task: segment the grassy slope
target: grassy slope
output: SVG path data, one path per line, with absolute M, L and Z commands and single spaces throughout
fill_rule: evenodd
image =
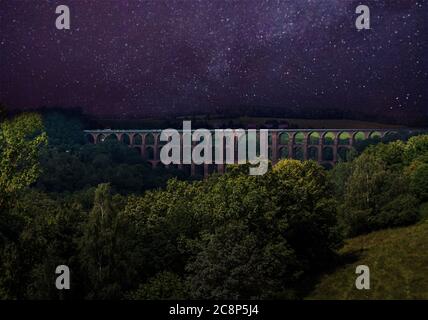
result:
M 322 276 L 314 290 L 307 299 L 428 299 L 428 219 L 419 224 L 403 228 L 380 231 L 348 240 L 341 252 L 344 256 L 354 256 L 353 261 L 337 269 L 332 273 Z M 355 285 L 356 276 L 355 271 L 357 265 L 366 265 L 370 267 L 371 285 L 371 290 L 356 290 Z

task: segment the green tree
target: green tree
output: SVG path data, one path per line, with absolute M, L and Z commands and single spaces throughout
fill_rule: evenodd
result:
M 88 281 L 87 298 L 99 298 L 104 299 L 121 298 L 125 290 L 129 287 L 134 270 L 131 259 L 133 250 L 132 245 L 132 228 L 127 223 L 127 219 L 119 210 L 117 203 L 122 201 L 118 198 L 112 199 L 110 187 L 108 184 L 100 184 L 96 190 L 93 208 L 84 227 L 83 235 L 80 241 L 81 260 L 82 268 L 87 274 Z
M 404 155 L 408 163 L 412 162 L 414 160 L 419 157 L 428 155 L 428 135 L 424 134 L 426 135 L 420 135 L 412 137 L 409 139 L 406 145 L 405 151 L 405 155 Z
M 11 120 L 6 120 L 0 124 L 0 193 L 2 196 L 0 199 L 0 205 L 6 196 L 17 192 L 28 186 L 36 180 L 40 173 L 41 169 L 39 163 L 39 153 L 41 148 L 47 141 L 47 137 L 43 127 L 42 121 L 40 116 L 36 114 L 23 114 Z
M 419 198 L 422 202 L 428 201 L 428 163 L 420 163 L 415 170 L 411 173 L 410 180 L 410 185 L 411 189 Z
M 341 217 L 348 235 L 356 235 L 378 229 L 408 224 L 417 220 L 417 213 L 418 201 L 415 197 L 410 196 L 409 177 L 403 173 L 402 167 L 402 162 L 386 162 L 380 154 L 384 155 L 382 151 L 385 150 L 385 146 L 379 145 L 380 151 L 376 152 L 372 150 L 365 152 L 352 163 L 352 171 L 347 182 L 343 205 L 341 208 Z M 407 210 L 401 210 L 406 206 Z M 415 202 L 410 206 L 411 201 Z
M 35 114 L 23 114 L 10 120 L 6 120 L 0 123 L 0 247 L 7 237 L 13 236 L 7 211 L 7 208 L 13 207 L 16 199 L 19 192 L 35 182 L 41 171 L 39 160 L 39 155 L 41 147 L 46 144 L 47 138 L 43 128 L 41 117 Z
M 189 297 L 188 287 L 187 286 L 183 279 L 182 279 L 177 275 L 173 273 L 164 271 L 159 273 L 154 277 L 149 280 L 148 282 L 140 286 L 138 289 L 127 295 L 127 298 L 134 300 L 170 300 L 185 299 Z
M 371 154 L 377 158 L 382 160 L 389 169 L 397 170 L 401 170 L 405 165 L 405 161 L 406 143 L 398 140 L 399 141 L 394 141 L 386 144 L 382 143 L 377 145 L 369 147 L 363 152 L 367 154 Z
M 232 167 L 228 174 L 210 179 L 204 183 L 195 200 L 198 204 L 193 207 L 196 212 L 194 216 L 205 217 L 210 223 L 202 223 L 203 229 L 200 236 L 188 241 L 192 254 L 186 267 L 188 274 L 188 280 L 193 298 L 223 298 L 227 299 L 246 298 L 289 298 L 298 296 L 296 283 L 308 273 L 315 271 L 313 266 L 324 267 L 334 256 L 334 251 L 340 243 L 341 238 L 337 230 L 335 203 L 328 199 L 328 187 L 324 170 L 314 162 L 303 162 L 292 160 L 284 160 L 277 164 L 266 176 L 252 177 Z
M 51 198 L 49 195 L 30 189 L 24 193 L 20 194 L 13 207 L 8 209 L 8 216 L 9 228 L 13 230 L 14 238 L 10 237 L 0 252 L 0 287 L 8 298 L 15 299 L 51 299 L 66 298 L 71 295 L 79 296 L 79 268 L 76 263 L 77 249 L 76 241 L 80 235 L 80 225 L 84 220 L 85 215 L 79 203 L 69 201 L 65 202 Z M 71 291 L 60 291 L 55 288 L 55 267 L 64 264 L 71 268 L 73 275 L 73 287 Z

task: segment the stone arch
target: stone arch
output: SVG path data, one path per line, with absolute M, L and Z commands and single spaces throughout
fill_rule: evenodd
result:
M 309 147 L 308 150 L 308 159 L 311 160 L 318 161 L 318 148 L 316 147 Z
M 145 158 L 148 160 L 154 160 L 155 156 L 155 154 L 154 147 L 150 146 L 149 146 L 145 148 Z
M 97 143 L 101 143 L 105 141 L 106 138 L 104 134 L 99 134 L 96 139 Z
M 336 136 L 334 132 L 327 132 L 323 134 L 323 144 L 326 145 L 333 145 L 335 140 Z
M 313 132 L 311 133 L 310 134 L 308 140 L 308 144 L 311 145 L 318 145 L 320 142 L 320 134 L 317 132 Z
M 141 145 L 143 144 L 143 140 L 141 135 L 139 134 L 135 134 L 133 137 L 132 141 L 133 145 Z
M 382 136 L 381 132 L 377 131 L 374 131 L 370 133 L 369 138 L 372 139 L 377 140 L 381 140 Z
M 154 135 L 156 142 L 157 140 L 158 145 L 163 146 L 167 144 L 169 142 L 167 141 L 161 141 L 160 136 L 160 134 L 156 134 Z
M 279 149 L 279 156 L 281 159 L 285 159 L 289 158 L 289 152 L 288 147 L 283 147 Z
M 332 147 L 324 147 L 322 151 L 322 160 L 325 161 L 333 161 L 334 157 L 334 151 Z
M 384 133 L 383 139 L 387 142 L 393 141 L 395 140 L 399 140 L 400 138 L 399 132 L 395 131 L 388 131 Z
M 293 137 L 293 140 L 294 144 L 304 144 L 305 140 L 305 134 L 302 132 L 296 132 Z
M 287 145 L 289 141 L 289 137 L 288 133 L 284 132 L 285 133 L 281 133 L 279 137 L 279 144 L 283 145 Z
M 86 134 L 85 137 L 86 141 L 91 144 L 94 144 L 95 142 L 94 136 L 91 134 Z
M 104 141 L 117 141 L 115 142 L 119 141 L 118 136 L 116 134 L 112 133 L 113 134 L 110 134 L 106 137 Z
M 122 134 L 120 139 L 121 143 L 126 144 L 124 145 L 129 145 L 131 144 L 131 140 L 129 135 L 124 133 L 125 134 Z
M 149 133 L 145 135 L 145 144 L 148 145 L 154 145 L 155 143 L 155 138 L 153 134 L 151 133 Z
M 349 145 L 351 141 L 352 136 L 351 135 L 349 132 L 341 132 L 338 136 L 338 140 L 340 145 Z
M 353 139 L 356 142 L 361 142 L 365 140 L 366 140 L 366 136 L 364 132 L 360 131 L 355 133 L 354 132 Z
M 304 159 L 304 151 L 302 146 L 295 146 L 293 149 L 293 159 L 299 160 L 303 161 Z

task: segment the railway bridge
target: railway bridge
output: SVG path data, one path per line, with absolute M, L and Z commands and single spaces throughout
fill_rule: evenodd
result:
M 366 139 L 376 139 L 383 140 L 389 135 L 394 135 L 398 133 L 399 129 L 273 129 L 269 129 L 269 158 L 273 164 L 284 158 L 288 158 L 302 160 L 315 160 L 325 167 L 329 168 L 339 161 L 347 159 L 349 153 L 355 144 Z M 165 142 L 160 141 L 160 135 L 162 130 L 158 129 L 150 130 L 117 130 L 105 129 L 103 130 L 85 130 L 86 139 L 90 143 L 96 144 L 111 140 L 121 142 L 136 150 L 153 168 L 163 166 L 160 160 L 160 151 Z M 193 164 L 189 165 L 170 165 L 186 171 L 193 176 L 199 175 L 206 176 L 213 172 L 223 173 L 225 170 L 225 164 L 206 164 L 200 165 Z M 235 145 L 239 142 L 235 138 Z M 215 130 L 211 130 L 213 135 Z M 182 131 L 178 130 L 181 135 Z

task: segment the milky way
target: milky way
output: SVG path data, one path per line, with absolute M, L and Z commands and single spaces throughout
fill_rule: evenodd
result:
M 334 0 L 248 0 L 234 1 L 214 0 L 210 1 L 180 0 L 132 1 L 88 0 L 32 1 L 11 0 L 0 2 L 0 100 L 10 108 L 32 108 L 42 106 L 83 107 L 85 111 L 93 114 L 136 115 L 142 116 L 176 114 L 192 111 L 207 113 L 217 107 L 250 106 L 268 106 L 280 109 L 331 108 L 362 111 L 367 113 L 401 116 L 427 114 L 428 62 L 428 2 L 423 0 L 390 0 L 368 1 Z M 357 31 L 355 25 L 355 9 L 361 2 L 371 8 L 371 30 Z M 61 4 L 69 5 L 71 13 L 71 30 L 57 30 L 55 26 L 55 7 Z

